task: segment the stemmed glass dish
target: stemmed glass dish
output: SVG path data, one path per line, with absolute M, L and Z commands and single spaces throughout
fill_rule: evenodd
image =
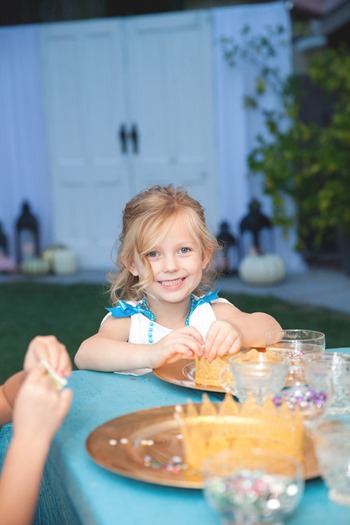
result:
M 283 355 L 288 358 L 290 365 L 287 379 L 286 386 L 296 385 L 305 383 L 304 362 L 303 360 L 305 356 L 319 356 L 324 352 L 326 343 L 324 334 L 318 331 L 302 329 L 289 329 L 285 330 L 275 331 L 268 332 L 265 336 L 265 341 L 266 351 L 271 351 L 279 355 Z
M 204 464 L 203 476 L 205 497 L 212 508 L 219 512 L 223 525 L 256 525 L 265 524 L 282 525 L 286 517 L 291 514 L 298 504 L 303 493 L 304 486 L 302 465 L 290 456 L 270 450 L 258 449 L 237 449 L 228 449 L 208 458 Z
M 285 401 L 291 409 L 298 407 L 300 409 L 307 427 L 312 427 L 323 417 L 328 399 L 327 394 L 323 388 L 316 390 L 305 384 L 306 383 L 305 372 L 305 359 L 309 357 L 318 357 L 324 354 L 325 346 L 325 336 L 322 332 L 304 329 L 288 329 L 286 330 L 268 332 L 265 337 L 266 345 L 266 351 L 285 357 L 289 360 L 289 370 L 285 385 L 286 387 L 280 395 L 274 399 L 276 405 Z
M 258 404 L 263 404 L 265 399 L 269 397 L 273 397 L 281 391 L 285 384 L 288 373 L 289 365 L 289 361 L 284 356 L 272 355 L 268 355 L 263 352 L 252 351 L 244 354 L 238 354 L 229 359 L 229 369 L 233 379 L 233 384 L 227 380 L 228 371 L 224 369 L 223 378 L 223 387 L 238 398 L 240 402 L 244 402 L 249 398 L 253 397 Z
M 309 356 L 304 359 L 305 373 L 307 384 L 315 391 L 324 391 L 328 399 L 326 410 L 326 414 L 331 416 L 342 415 L 350 413 L 350 355 L 336 352 L 326 352 L 318 356 Z
M 333 419 L 324 421 L 318 425 L 313 435 L 314 443 L 320 471 L 321 475 L 329 489 L 329 498 L 336 503 L 343 505 L 350 506 L 350 438 L 350 421 L 334 420 Z

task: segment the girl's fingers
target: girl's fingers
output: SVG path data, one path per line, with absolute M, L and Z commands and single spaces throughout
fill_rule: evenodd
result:
M 202 336 L 198 329 L 192 326 L 187 326 L 175 332 L 180 333 L 188 335 L 195 339 L 200 345 L 203 345 L 204 343 L 203 337 Z
M 71 372 L 72 368 L 71 361 L 65 345 L 59 342 L 55 336 L 36 336 L 29 345 L 24 362 L 24 369 L 29 370 L 38 364 L 43 359 L 47 361 L 57 373 L 64 376 L 68 376 Z
M 241 346 L 240 339 L 232 334 L 227 334 L 225 338 L 219 335 L 211 341 L 206 341 L 206 346 L 204 356 L 208 361 L 208 362 L 212 362 L 216 357 L 220 357 L 227 354 L 233 354 L 238 352 Z
M 241 348 L 241 342 L 238 338 L 233 344 L 230 349 L 228 353 L 231 355 L 238 354 Z

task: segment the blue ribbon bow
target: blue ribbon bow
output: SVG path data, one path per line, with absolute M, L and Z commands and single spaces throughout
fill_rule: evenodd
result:
M 141 303 L 137 303 L 135 306 L 131 305 L 124 301 L 120 300 L 117 307 L 105 308 L 111 313 L 114 318 L 120 318 L 129 317 L 136 314 L 141 313 L 151 320 L 154 320 L 155 316 L 150 310 L 145 308 Z M 192 303 L 191 313 L 200 305 L 206 303 L 210 303 L 215 300 L 219 298 L 218 294 L 220 290 L 219 287 L 217 290 L 209 292 L 209 293 L 198 299 L 194 299 Z
M 147 317 L 151 320 L 154 320 L 154 315 L 151 311 L 147 309 L 140 303 L 135 306 L 129 304 L 124 301 L 119 300 L 117 307 L 109 308 L 105 308 L 111 313 L 113 317 L 118 318 L 130 317 L 131 316 L 138 313 L 141 313 Z
M 219 297 L 218 294 L 220 290 L 220 288 L 219 288 L 214 291 L 212 291 L 203 296 L 198 299 L 195 299 L 193 302 L 193 311 L 200 305 L 206 303 L 210 303 L 215 300 L 220 298 Z

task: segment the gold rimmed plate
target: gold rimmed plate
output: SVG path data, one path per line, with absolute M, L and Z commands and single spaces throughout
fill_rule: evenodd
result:
M 225 393 L 225 390 L 221 386 L 216 386 L 197 384 L 195 380 L 195 360 L 191 359 L 181 359 L 173 363 L 167 364 L 153 370 L 154 374 L 159 378 L 165 381 L 176 385 L 193 389 L 221 393 Z
M 211 392 L 222 393 L 226 393 L 223 387 L 216 385 L 209 385 L 196 383 L 195 378 L 195 359 L 180 359 L 178 361 L 164 365 L 156 369 L 153 369 L 153 373 L 159 378 L 167 382 L 180 386 L 193 389 Z M 252 349 L 248 347 L 241 347 L 240 352 L 245 353 L 249 352 Z M 262 348 L 254 348 L 258 351 L 263 352 L 266 350 Z
M 108 470 L 126 477 L 145 482 L 161 485 L 184 488 L 195 489 L 204 488 L 201 473 L 188 468 L 186 465 L 181 431 L 174 416 L 176 406 L 172 405 L 139 411 L 124 415 L 108 421 L 95 429 L 88 437 L 86 443 L 87 452 L 95 463 Z M 319 475 L 318 467 L 311 440 L 306 438 L 304 445 L 304 461 L 305 479 L 311 479 Z

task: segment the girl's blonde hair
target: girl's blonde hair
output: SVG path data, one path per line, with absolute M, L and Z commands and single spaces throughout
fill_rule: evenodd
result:
M 200 203 L 194 199 L 182 188 L 176 188 L 172 185 L 164 186 L 156 185 L 138 194 L 126 204 L 123 214 L 122 231 L 119 239 L 120 243 L 116 264 L 119 272 L 110 275 L 111 284 L 110 289 L 111 302 L 114 306 L 119 299 L 139 301 L 144 295 L 144 290 L 153 280 L 152 269 L 146 256 L 165 236 L 174 219 L 181 213 L 184 218 L 191 234 L 201 248 L 203 259 L 208 259 L 208 266 L 203 272 L 203 277 L 201 282 L 194 293 L 200 295 L 211 289 L 212 275 L 212 265 L 214 254 L 219 247 L 217 240 L 208 230 L 206 224 L 204 210 Z M 128 269 L 132 264 L 137 254 L 146 269 L 145 275 L 142 279 L 137 276 L 132 275 Z

